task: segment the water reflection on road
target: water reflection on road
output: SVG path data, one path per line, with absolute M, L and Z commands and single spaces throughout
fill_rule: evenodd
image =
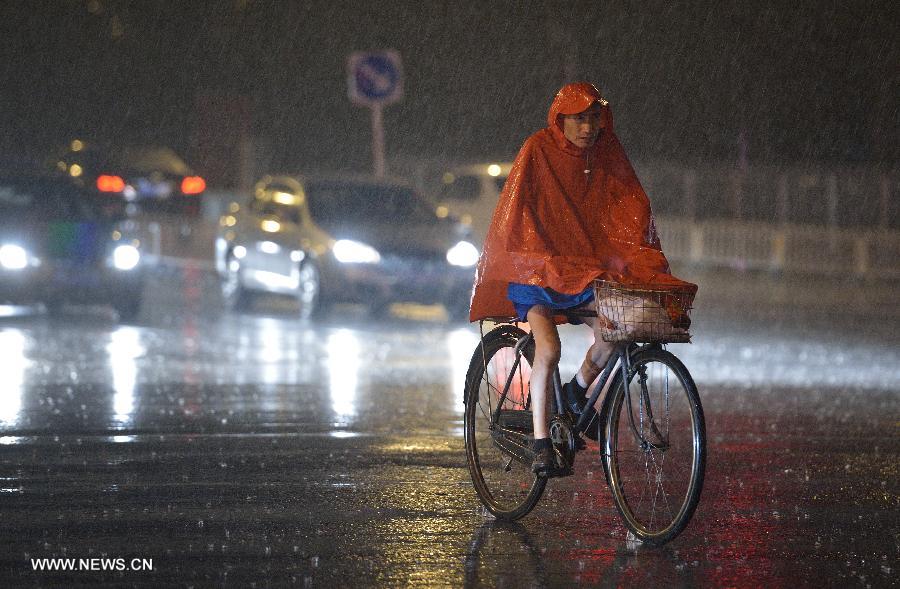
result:
M 318 324 L 299 320 L 275 306 L 244 315 L 221 315 L 212 309 L 194 286 L 179 295 L 163 289 L 137 325 L 118 325 L 101 313 L 77 312 L 64 319 L 51 319 L 38 314 L 0 318 L 0 368 L 3 372 L 0 421 L 7 430 L 45 431 L 65 429 L 112 430 L 154 430 L 167 427 L 240 428 L 307 427 L 349 429 L 387 428 L 395 412 L 403 413 L 407 426 L 459 430 L 465 375 L 478 341 L 478 326 L 447 323 L 441 319 L 410 321 L 396 318 L 374 321 L 358 310 L 340 311 Z M 762 303 L 765 320 L 755 321 L 752 308 L 746 308 L 738 330 L 730 313 L 702 308 L 695 312 L 694 345 L 674 345 L 700 387 L 770 391 L 774 388 L 806 389 L 816 395 L 833 388 L 891 391 L 900 383 L 900 347 L 888 345 L 897 334 L 889 325 L 867 321 L 863 330 L 854 316 L 824 323 L 773 312 Z M 588 330 L 564 325 L 561 369 L 564 380 L 577 369 L 590 337 Z
M 353 321 L 314 324 L 274 313 L 268 314 L 194 316 L 187 313 L 154 322 L 152 316 L 141 325 L 119 325 L 101 314 L 52 319 L 37 313 L 0 321 L 0 368 L 3 372 L 0 418 L 6 431 L 151 431 L 197 427 L 205 429 L 302 427 L 347 429 L 385 426 L 392 419 L 391 403 L 400 403 L 394 408 L 423 421 L 417 427 L 436 427 L 461 416 L 463 383 L 470 358 L 478 342 L 477 330 L 472 326 L 400 321 L 373 323 L 358 314 Z
M 0 335 L 0 372 L 3 376 L 0 380 L 0 422 L 5 427 L 16 427 L 22 405 L 22 390 L 25 380 L 25 373 L 31 363 L 26 354 L 26 338 L 23 332 L 16 330 L 1 330 Z
M 473 586 L 695 586 L 886 585 L 895 573 L 898 442 L 895 417 L 900 386 L 900 334 L 883 305 L 846 317 L 758 302 L 735 313 L 731 300 L 709 298 L 695 313 L 694 344 L 673 346 L 698 381 L 706 413 L 709 450 L 706 482 L 698 511 L 682 537 L 665 549 L 648 549 L 629 542 L 610 498 L 595 444 L 579 457 L 577 476 L 552 482 L 536 510 L 517 525 L 502 525 L 485 518 L 469 482 L 462 440 L 462 389 L 479 328 L 421 314 L 374 319 L 357 310 L 340 310 L 320 322 L 301 321 L 275 303 L 242 315 L 219 313 L 196 285 L 186 289 L 164 283 L 155 289 L 137 325 L 119 325 L 105 311 L 77 310 L 60 319 L 25 310 L 0 317 L 0 487 L 6 523 L 18 532 L 0 537 L 0 570 L 11 571 L 8 584 L 83 585 L 87 577 L 34 577 L 26 565 L 30 556 L 114 554 L 125 546 L 162 564 L 153 577 L 97 576 L 88 579 L 116 584 L 289 584 L 345 586 L 350 578 L 364 585 Z M 563 327 L 563 379 L 575 371 L 590 341 L 586 328 Z

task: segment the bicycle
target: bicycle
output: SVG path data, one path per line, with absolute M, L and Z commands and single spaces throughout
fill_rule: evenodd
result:
M 590 392 L 586 407 L 594 407 L 603 392 L 603 400 L 595 413 L 583 411 L 578 418 L 566 409 L 558 368 L 553 374 L 550 414 L 550 434 L 559 465 L 553 476 L 573 475 L 576 454 L 587 447 L 582 435 L 598 440 L 605 476 L 619 514 L 632 534 L 647 545 L 662 545 L 682 533 L 697 507 L 703 483 L 706 455 L 705 419 L 696 386 L 686 367 L 664 345 L 691 340 L 686 329 L 674 328 L 665 310 L 674 305 L 687 320 L 692 293 L 651 286 L 636 288 L 598 279 L 595 283 L 595 310 L 583 309 L 560 312 L 568 317 L 604 316 L 610 327 L 602 329 L 603 340 L 616 342 L 616 348 Z M 465 443 L 468 466 L 479 500 L 498 519 L 512 521 L 524 517 L 537 505 L 549 478 L 530 472 L 533 455 L 530 444 L 533 432 L 528 381 L 534 354 L 534 337 L 518 326 L 515 318 L 491 318 L 499 324 L 486 334 L 481 321 L 482 339 L 470 362 L 465 385 Z

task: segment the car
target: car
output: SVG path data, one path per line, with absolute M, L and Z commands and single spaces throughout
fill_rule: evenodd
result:
M 73 182 L 92 191 L 99 204 L 114 213 L 135 216 L 144 213 L 174 215 L 181 219 L 195 219 L 201 215 L 202 198 L 206 190 L 206 181 L 186 164 L 171 148 L 152 146 L 127 146 L 114 148 L 75 138 L 53 158 L 50 164 L 53 169 L 69 176 Z
M 248 203 L 231 203 L 229 211 L 220 219 L 215 248 L 215 265 L 220 279 L 222 298 L 230 309 L 246 308 L 260 291 L 296 297 L 301 317 L 314 317 L 336 302 L 363 303 L 376 311 L 385 311 L 394 302 L 442 303 L 452 318 L 466 318 L 479 248 L 459 233 L 459 224 L 451 217 L 439 218 L 428 204 L 408 183 L 396 180 L 383 180 L 362 176 L 268 176 L 259 181 Z
M 468 228 L 475 239 L 483 242 L 499 197 L 512 166 L 512 162 L 493 162 L 458 166 L 446 170 L 441 174 L 440 181 L 433 193 L 433 199 L 436 212 L 439 216 L 452 216 L 458 218 Z
M 145 274 L 140 242 L 129 234 L 121 220 L 107 215 L 94 203 L 90 194 L 63 176 L 14 171 L 0 173 L 0 302 L 13 305 L 44 304 L 51 312 L 68 303 L 110 304 L 116 309 L 121 320 L 130 321 L 137 317 L 141 308 Z

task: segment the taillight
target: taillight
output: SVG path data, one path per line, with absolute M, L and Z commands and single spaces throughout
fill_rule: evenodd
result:
M 101 175 L 97 177 L 96 186 L 102 192 L 122 192 L 125 187 L 125 182 L 121 177 L 112 175 Z
M 183 179 L 181 185 L 181 192 L 186 195 L 193 194 L 198 194 L 204 191 L 206 187 L 206 182 L 201 176 L 188 176 Z

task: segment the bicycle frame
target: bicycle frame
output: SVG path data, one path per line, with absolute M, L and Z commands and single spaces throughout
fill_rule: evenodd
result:
M 631 359 L 638 351 L 655 348 L 663 348 L 658 344 L 649 344 L 642 346 L 632 343 L 616 345 L 616 353 L 611 355 L 595 386 L 586 406 L 593 406 L 609 380 L 614 377 L 613 372 L 615 365 L 619 363 L 622 382 L 626 388 L 624 396 L 628 405 L 629 421 L 630 428 L 642 449 L 650 447 L 657 449 L 664 449 L 668 447 L 668 443 L 658 428 L 653 417 L 651 405 L 646 385 L 647 378 L 643 368 L 634 368 Z M 634 421 L 634 413 L 632 409 L 632 396 L 629 384 L 635 372 L 639 372 L 640 394 L 640 402 L 647 415 L 651 430 L 664 443 L 656 444 L 646 439 Z M 584 411 L 576 424 L 577 432 L 584 432 L 593 417 Z M 611 396 L 607 394 L 596 416 L 601 419 L 606 415 Z
M 668 445 L 654 421 L 646 387 L 646 376 L 642 371 L 639 377 L 641 405 L 647 412 L 651 430 L 661 440 L 662 444 L 653 443 L 645 438 L 635 423 L 629 383 L 635 370 L 631 364 L 631 356 L 640 349 L 645 349 L 659 344 L 640 346 L 633 343 L 618 344 L 615 351 L 608 360 L 594 386 L 585 406 L 590 407 L 595 405 L 600 395 L 614 376 L 613 371 L 619 364 L 622 381 L 627 388 L 625 397 L 628 407 L 630 429 L 642 448 L 665 449 Z M 497 403 L 498 410 L 491 414 L 491 429 L 501 428 L 503 436 L 495 436 L 495 442 L 507 452 L 523 461 L 528 459 L 526 439 L 520 433 L 507 429 L 499 421 L 504 412 L 500 410 L 507 397 L 513 380 L 521 362 L 523 351 L 533 340 L 533 335 L 528 333 L 518 341 L 514 349 L 515 357 L 513 364 L 506 378 L 503 389 Z M 602 419 L 607 413 L 607 405 L 611 396 L 607 394 L 597 414 L 583 411 L 573 427 L 575 435 L 583 433 L 595 418 Z M 550 412 L 552 416 L 560 416 L 563 412 L 559 409 L 564 406 L 560 373 L 557 366 L 552 373 L 553 391 Z M 487 378 L 486 358 L 482 358 L 485 363 L 483 375 Z M 522 453 L 519 444 L 524 445 L 527 453 Z
M 579 413 L 571 412 L 557 365 L 548 376 L 544 398 L 549 414 L 547 424 L 554 453 L 554 464 L 545 472 L 535 471 L 534 433 L 533 374 L 529 369 L 535 358 L 535 337 L 511 318 L 493 318 L 494 327 L 486 335 L 482 326 L 481 351 L 476 350 L 470 362 L 465 385 L 465 438 L 467 462 L 477 494 L 488 511 L 500 519 L 515 520 L 527 515 L 539 501 L 548 479 L 574 475 L 578 452 L 591 447 L 589 440 L 597 441 L 600 460 L 617 509 L 628 529 L 637 538 L 654 545 L 665 543 L 680 534 L 687 525 L 699 500 L 705 462 L 705 428 L 699 394 L 688 370 L 666 347 L 666 343 L 689 340 L 686 331 L 675 333 L 671 341 L 663 329 L 660 340 L 633 340 L 640 337 L 653 337 L 654 330 L 641 327 L 608 333 L 599 325 L 589 322 L 609 344 L 610 355 L 586 395 L 587 407 Z M 595 315 L 586 309 L 579 309 L 578 316 Z

